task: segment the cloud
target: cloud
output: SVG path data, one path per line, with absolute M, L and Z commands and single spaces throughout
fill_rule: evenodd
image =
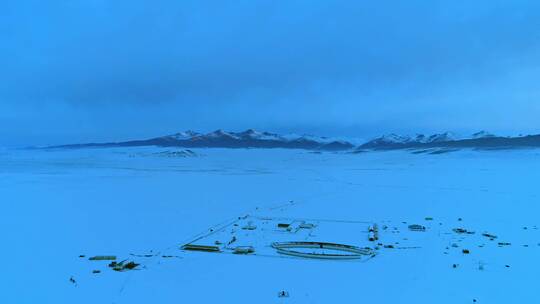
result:
M 47 104 L 52 108 L 72 109 L 65 116 L 102 111 L 119 111 L 126 107 L 140 109 L 140 118 L 154 110 L 157 116 L 165 109 L 201 114 L 207 122 L 253 121 L 252 115 L 267 124 L 294 125 L 298 120 L 305 124 L 351 125 L 358 124 L 389 124 L 403 112 L 441 116 L 440 108 L 448 109 L 446 115 L 467 118 L 462 112 L 466 104 L 475 103 L 473 108 L 495 103 L 498 107 L 509 108 L 527 98 L 526 90 L 534 90 L 527 81 L 538 76 L 539 51 L 540 3 L 528 1 L 323 1 L 134 1 L 13 1 L 7 4 L 0 26 L 3 35 L 0 60 L 0 98 L 8 110 L 19 111 L 17 105 Z M 498 100 L 494 89 L 503 90 L 504 100 Z M 413 126 L 418 122 L 409 120 L 401 123 Z M 254 108 L 264 109 L 265 113 L 252 113 Z

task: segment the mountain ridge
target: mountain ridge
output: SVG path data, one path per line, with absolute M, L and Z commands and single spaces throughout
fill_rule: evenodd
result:
M 192 131 L 187 131 L 159 137 L 142 140 L 135 140 L 119 142 L 73 144 L 54 146 L 47 148 L 75 148 L 98 147 L 119 147 L 142 146 L 177 147 L 192 148 L 280 148 L 331 151 L 349 150 L 355 147 L 355 145 L 347 141 L 325 137 L 321 137 L 310 135 L 301 135 L 291 134 L 283 135 L 267 132 L 261 132 L 251 129 L 241 132 L 228 132 L 221 129 L 205 134 Z
M 481 149 L 504 149 L 527 148 L 535 148 L 540 147 L 540 135 L 532 135 L 509 137 L 498 136 L 485 131 L 481 131 L 471 135 L 470 137 L 459 137 L 449 132 L 431 135 L 429 138 L 422 135 L 418 135 L 414 138 L 405 136 L 399 136 L 385 135 L 371 140 L 361 145 L 356 149 L 363 150 L 389 150 L 412 149 L 447 148 L 458 149 L 466 148 Z
M 508 137 L 497 136 L 486 131 L 477 132 L 467 137 L 460 137 L 450 132 L 439 133 L 430 135 L 418 134 L 411 136 L 392 133 L 378 137 L 358 145 L 346 140 L 322 136 L 290 134 L 281 135 L 274 133 L 250 129 L 239 132 L 230 132 L 220 129 L 207 133 L 201 133 L 190 130 L 148 139 L 116 142 L 71 144 L 46 147 L 47 148 L 79 148 L 102 147 L 124 147 L 147 146 L 194 148 L 273 148 L 296 149 L 323 151 L 377 151 L 411 149 L 462 149 L 466 148 L 479 149 L 499 149 L 532 148 L 540 147 L 540 135 L 532 135 Z

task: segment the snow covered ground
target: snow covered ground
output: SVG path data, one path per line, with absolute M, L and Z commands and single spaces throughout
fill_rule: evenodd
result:
M 484 152 L 466 151 L 435 155 L 407 153 L 403 151 L 354 154 L 336 153 L 319 154 L 296 150 L 269 150 L 195 149 L 196 156 L 172 153 L 157 153 L 171 150 L 158 148 L 116 148 L 46 151 L 0 150 L 0 225 L 2 238 L 0 287 L 0 303 L 341 303 L 540 303 L 536 280 L 540 271 L 540 230 L 539 206 L 540 152 L 535 150 Z M 180 246 L 219 223 L 249 214 L 278 217 L 376 222 L 382 229 L 377 257 L 358 261 L 328 261 L 274 256 L 240 255 L 181 251 Z M 141 263 L 138 270 L 115 272 L 107 267 L 108 262 L 87 261 L 92 255 L 115 255 Z M 410 223 L 426 226 L 426 232 L 408 231 Z M 455 227 L 476 232 L 471 235 L 452 232 Z M 365 244 L 366 231 L 358 230 L 359 244 Z M 354 231 L 347 230 L 348 239 L 355 243 Z M 481 235 L 485 232 L 496 235 L 495 241 Z M 288 291 L 289 297 L 278 298 L 279 291 Z M 335 241 L 344 240 L 336 227 Z M 326 231 L 324 241 L 332 241 L 332 234 Z M 498 242 L 509 242 L 511 246 L 498 246 Z M 390 243 L 395 248 L 383 248 Z

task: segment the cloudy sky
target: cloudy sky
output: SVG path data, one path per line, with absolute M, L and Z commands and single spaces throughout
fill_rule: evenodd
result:
M 161 135 L 187 129 L 209 131 L 219 128 L 234 130 L 254 128 L 280 132 L 302 132 L 363 138 L 390 131 L 406 133 L 450 131 L 466 133 L 482 129 L 504 133 L 540 133 L 540 85 L 540 1 L 455 0 L 451 1 L 399 1 L 237 0 L 233 1 L 123 0 L 21 0 L 3 2 L 0 16 L 0 144 L 15 145 L 118 140 Z

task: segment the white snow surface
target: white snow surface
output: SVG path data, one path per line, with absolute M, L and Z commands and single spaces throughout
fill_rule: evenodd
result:
M 540 267 L 539 207 L 540 153 L 536 150 L 484 152 L 466 151 L 435 155 L 416 155 L 401 151 L 354 154 L 338 153 L 315 154 L 304 151 L 272 149 L 193 149 L 199 157 L 160 157 L 157 153 L 171 149 L 146 148 L 125 148 L 37 151 L 3 150 L 0 154 L 0 223 L 2 231 L 2 266 L 0 303 L 382 303 L 505 303 L 540 303 L 536 283 Z M 282 257 L 181 251 L 178 247 L 219 224 L 244 215 L 373 222 L 389 230 L 381 233 L 380 243 L 404 248 L 380 248 L 374 258 L 357 261 L 332 261 Z M 113 255 L 141 263 L 139 270 L 115 272 L 107 268 L 107 262 L 87 261 L 92 255 Z M 324 233 L 324 241 L 344 241 L 339 227 Z M 270 253 L 271 234 L 267 234 L 256 243 Z M 407 229 L 408 224 L 420 224 L 427 228 L 426 232 L 412 232 Z M 452 228 L 464 228 L 477 232 L 473 235 L 457 235 Z M 355 230 L 348 229 L 346 242 L 355 242 Z M 366 230 L 358 231 L 359 243 L 365 244 Z M 482 236 L 485 231 L 499 237 L 493 242 Z M 148 258 L 136 257 L 129 254 L 157 255 Z M 497 242 L 510 242 L 511 246 L 498 247 Z M 278 297 L 279 291 L 286 291 L 290 297 Z M 461 249 L 469 249 L 471 254 L 463 254 Z

